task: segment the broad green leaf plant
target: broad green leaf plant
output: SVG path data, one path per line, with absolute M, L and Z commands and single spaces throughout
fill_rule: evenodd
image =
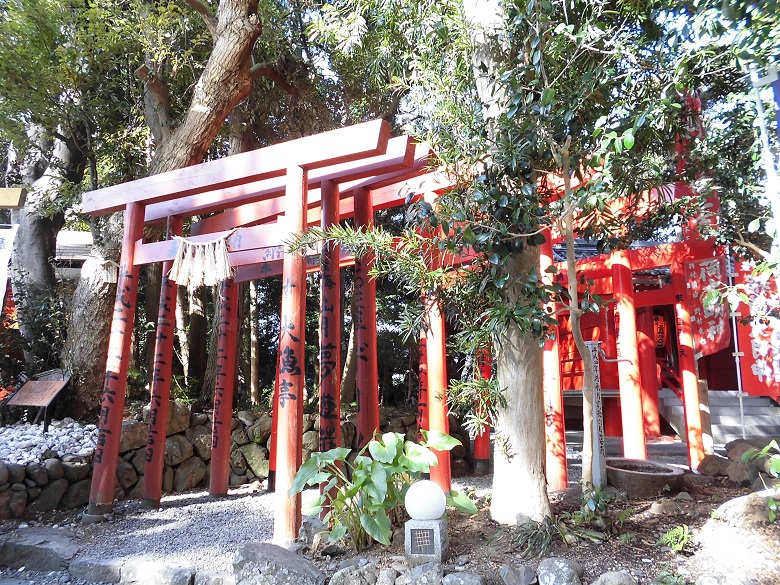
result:
M 328 510 L 324 520 L 330 528 L 330 540 L 335 542 L 348 535 L 356 551 L 364 550 L 373 540 L 389 546 L 394 525 L 398 525 L 402 518 L 404 496 L 410 485 L 423 473 L 427 473 L 438 461 L 431 449 L 449 451 L 461 442 L 446 434 L 436 431 L 424 432 L 424 441 L 420 444 L 405 440 L 404 434 L 386 433 L 373 439 L 358 453 L 353 462 L 349 462 L 350 449 L 341 447 L 313 455 L 301 467 L 295 477 L 289 493 L 293 495 L 302 491 L 308 486 L 324 485 L 321 495 L 302 510 L 306 515 L 317 515 L 324 509 Z M 476 505 L 465 495 L 453 490 L 446 495 L 448 504 L 469 515 L 477 513 Z

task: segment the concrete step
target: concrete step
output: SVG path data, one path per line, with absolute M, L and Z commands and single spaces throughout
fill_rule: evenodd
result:
M 727 443 L 736 439 L 742 439 L 742 427 L 735 425 L 712 425 L 712 436 L 716 443 Z M 780 428 L 774 426 L 760 425 L 745 425 L 745 435 L 748 439 L 757 438 L 766 439 L 767 443 L 774 438 L 780 438 Z
M 780 424 L 780 412 L 776 413 L 771 411 L 767 412 L 767 409 L 751 408 L 746 408 L 744 411 L 745 418 L 762 417 L 770 417 L 764 422 L 767 424 Z M 740 417 L 740 410 L 738 408 L 725 411 L 717 410 L 711 412 L 711 419 L 714 420 L 718 417 L 735 417 L 738 421 Z M 683 416 L 684 410 L 683 405 L 679 404 L 664 407 L 662 410 L 659 405 L 659 411 L 666 412 L 675 415 Z
M 764 414 L 753 414 L 749 415 L 745 413 L 745 424 L 756 424 L 780 427 L 780 415 Z M 711 421 L 713 425 L 717 424 L 722 425 L 741 425 L 741 419 L 739 414 L 727 414 L 713 413 L 711 416 Z
M 748 405 L 760 407 L 774 407 L 772 401 L 767 397 L 747 396 L 743 396 L 742 401 L 743 405 Z M 732 397 L 726 397 L 716 398 L 710 397 L 709 404 L 714 407 L 723 406 L 733 406 L 739 404 L 739 399 L 736 395 Z

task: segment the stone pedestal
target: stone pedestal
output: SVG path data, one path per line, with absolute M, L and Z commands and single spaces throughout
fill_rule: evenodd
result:
M 435 520 L 410 520 L 405 523 L 405 556 L 411 566 L 415 566 L 430 562 L 442 562 L 447 555 L 449 542 L 446 517 Z

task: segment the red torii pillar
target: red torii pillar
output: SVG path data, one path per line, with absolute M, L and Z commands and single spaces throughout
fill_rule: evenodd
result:
M 276 466 L 275 485 L 277 504 L 274 520 L 274 540 L 279 543 L 290 543 L 296 540 L 301 522 L 301 494 L 289 495 L 294 477 L 302 462 L 302 431 L 304 391 L 304 371 L 306 291 L 306 258 L 302 255 L 287 252 L 283 260 L 282 321 L 281 319 L 278 365 L 278 386 L 275 399 L 277 404 Z M 285 220 L 292 233 L 302 233 L 306 228 L 306 216 L 308 185 L 307 172 L 299 166 L 287 168 L 287 183 L 285 199 Z
M 232 425 L 232 410 L 235 381 L 238 297 L 240 289 L 232 278 L 222 282 L 220 288 L 217 359 L 212 428 L 212 452 L 210 474 L 210 495 L 226 495 L 229 486 L 230 452 Z
M 142 508 L 155 508 L 159 506 L 162 493 L 162 480 L 164 468 L 164 456 L 167 431 L 167 421 L 170 405 L 170 389 L 175 328 L 175 309 L 177 297 L 177 284 L 169 279 L 169 274 L 174 261 L 169 260 L 163 263 L 155 351 L 155 358 L 150 391 L 151 399 L 149 427 L 145 457 L 145 470 L 142 489 Z M 168 237 L 181 235 L 183 222 L 181 217 L 169 217 Z
M 544 378 L 543 382 L 545 401 L 546 469 L 547 484 L 551 490 L 560 490 L 568 488 L 568 476 L 564 411 L 563 399 L 560 381 L 560 360 L 558 340 L 558 327 L 554 331 L 554 336 L 545 340 L 543 363 Z M 553 264 L 553 255 L 552 242 L 550 230 L 546 229 L 544 233 L 545 241 L 540 248 L 540 272 L 544 285 L 552 285 L 552 274 L 547 271 Z M 553 314 L 556 308 L 554 303 L 548 303 L 546 309 Z
M 320 362 L 320 451 L 324 452 L 340 446 L 340 396 L 341 364 L 341 281 L 339 261 L 340 257 L 340 247 L 331 241 L 327 241 L 322 246 L 321 259 Z M 333 181 L 323 181 L 321 188 L 322 211 L 321 216 L 321 228 L 326 229 L 339 223 L 339 188 Z
M 354 314 L 357 356 L 356 383 L 358 449 L 364 447 L 379 429 L 379 408 L 376 317 L 376 282 L 369 274 L 374 262 L 374 254 L 370 252 L 359 258 L 355 258 L 355 283 L 356 309 Z M 374 214 L 370 191 L 362 188 L 354 191 L 354 202 L 355 224 L 358 229 L 362 228 L 369 229 L 373 228 Z
M 88 512 L 88 516 L 97 516 L 111 512 L 114 497 L 125 396 L 133 327 L 137 301 L 139 266 L 134 264 L 135 242 L 143 237 L 144 215 L 144 204 L 132 202 L 125 207 L 123 239 L 115 303 L 109 341 L 109 345 L 99 423 L 99 433 L 93 460 L 94 464 Z
M 703 459 L 705 454 L 702 432 L 702 419 L 700 409 L 697 366 L 694 351 L 693 333 L 688 305 L 686 299 L 686 283 L 683 260 L 675 259 L 671 265 L 671 278 L 674 295 L 674 305 L 678 346 L 678 361 L 682 385 L 683 399 L 686 427 L 686 440 L 688 447 L 688 462 L 691 469 L 696 470 Z
M 418 437 L 422 441 L 422 435 L 421 430 L 429 430 L 428 390 L 427 341 L 427 332 L 423 329 L 420 333 L 419 342 L 418 393 L 418 410 L 417 415 Z
M 660 437 L 660 418 L 658 402 L 659 386 L 655 349 L 653 313 L 652 307 L 645 307 L 637 310 L 637 337 L 641 386 L 641 391 L 645 433 L 646 437 Z
M 645 434 L 643 425 L 644 419 L 642 407 L 636 320 L 633 290 L 633 278 L 629 256 L 625 250 L 613 252 L 611 259 L 613 276 L 613 287 L 614 297 L 617 302 L 615 312 L 616 317 L 618 365 L 622 421 L 624 457 L 646 460 Z
M 445 321 L 441 311 L 439 302 L 435 297 L 431 296 L 425 299 L 425 311 L 429 326 L 426 343 L 427 364 L 429 429 L 449 433 L 447 401 L 446 345 L 445 330 Z M 431 480 L 438 484 L 446 494 L 451 490 L 451 464 L 449 451 L 440 451 L 433 449 L 439 464 L 431 468 L 430 473 Z
M 474 455 L 474 473 L 477 475 L 488 475 L 490 467 L 490 437 L 491 427 L 489 422 L 480 434 L 475 437 L 473 445 Z M 481 378 L 488 381 L 492 376 L 492 360 L 490 352 L 487 348 L 478 350 L 476 357 Z

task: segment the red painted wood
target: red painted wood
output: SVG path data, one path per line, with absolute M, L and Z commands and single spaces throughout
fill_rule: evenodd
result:
M 389 138 L 390 128 L 388 123 L 382 120 L 376 120 L 302 138 L 168 172 L 147 177 L 130 182 L 88 192 L 82 196 L 82 206 L 85 213 L 99 215 L 117 211 L 132 202 L 154 203 L 283 175 L 288 166 L 294 165 L 304 167 L 309 170 L 379 155 L 385 152 Z
M 340 246 L 332 242 L 324 242 L 322 247 L 320 293 L 320 340 L 319 344 L 320 390 L 319 413 L 320 417 L 319 442 L 319 451 L 324 452 L 341 446 L 340 419 L 341 345 L 341 276 L 339 263 L 340 255 Z M 322 228 L 326 229 L 339 223 L 339 196 L 338 185 L 332 181 L 322 181 Z M 325 505 L 320 516 L 325 517 L 329 511 L 329 507 Z M 320 491 L 324 494 L 325 482 L 320 485 Z M 334 487 L 331 496 L 335 497 L 338 488 Z
M 427 354 L 427 332 L 423 329 L 420 333 L 419 342 L 418 393 L 417 416 L 417 422 L 419 439 L 422 440 L 423 437 L 420 431 L 425 430 L 430 430 L 429 423 L 428 398 L 428 377 Z
M 235 278 L 236 282 L 244 282 L 274 276 L 282 275 L 282 261 L 271 261 L 258 264 L 237 265 L 236 269 Z M 312 252 L 306 256 L 306 269 L 308 273 L 316 272 L 320 271 L 320 261 L 318 256 Z M 354 265 L 354 257 L 343 249 L 340 253 L 340 259 L 339 266 L 342 268 Z
M 689 309 L 685 300 L 686 283 L 684 269 L 684 259 L 680 258 L 671 265 L 672 277 L 672 285 L 675 292 L 675 302 L 674 306 L 678 351 L 679 374 L 681 378 L 686 425 L 686 435 L 685 439 L 688 446 L 688 461 L 692 470 L 696 470 L 704 457 L 703 431 L 698 390 L 698 377 L 694 352 L 693 334 Z
M 340 392 L 341 370 L 341 277 L 339 263 L 340 247 L 332 242 L 325 242 L 323 246 L 321 258 L 320 339 L 320 451 L 326 451 L 340 446 Z M 322 229 L 326 229 L 339 223 L 338 209 L 339 187 L 332 181 L 325 181 L 322 186 L 323 200 Z
M 637 347 L 639 358 L 642 403 L 645 435 L 649 437 L 660 437 L 660 419 L 658 397 L 660 386 L 657 373 L 656 354 L 656 346 L 654 335 L 653 308 L 645 307 L 637 310 Z
M 277 454 L 278 432 L 279 417 L 278 416 L 278 401 L 279 379 L 278 362 L 277 364 L 274 388 L 272 410 L 272 425 L 269 449 L 269 474 L 267 484 L 267 490 L 270 492 L 275 492 L 275 483 Z
M 558 344 L 558 330 L 557 326 L 553 332 L 554 336 L 545 340 L 543 362 L 544 374 L 543 383 L 545 402 L 546 478 L 549 489 L 554 490 L 560 490 L 568 488 L 568 476 L 563 398 L 560 377 L 560 356 Z M 545 241 L 540 248 L 540 273 L 544 284 L 548 286 L 553 284 L 552 274 L 547 271 L 553 265 L 553 253 L 551 236 L 548 228 L 545 233 Z M 555 303 L 548 303 L 545 308 L 551 314 L 555 313 L 557 307 Z
M 403 204 L 406 198 L 414 194 L 419 186 L 428 184 L 415 179 L 425 170 L 428 160 L 428 148 L 417 144 L 413 163 L 410 168 L 400 171 L 373 176 L 357 180 L 340 183 L 340 214 L 342 218 L 354 216 L 354 204 L 352 195 L 356 190 L 382 188 L 372 194 L 375 211 Z M 193 224 L 191 233 L 198 234 L 227 230 L 234 227 L 275 221 L 278 216 L 284 213 L 284 202 L 283 193 L 266 200 L 244 204 Z M 308 195 L 308 225 L 312 226 L 320 224 L 320 213 L 321 189 L 310 187 Z
M 285 254 L 283 273 L 282 308 L 278 362 L 279 382 L 277 393 L 277 406 L 276 489 L 277 505 L 274 517 L 274 541 L 278 543 L 292 543 L 297 537 L 301 521 L 301 494 L 290 496 L 288 492 L 302 460 L 301 439 L 305 385 L 304 370 L 306 298 L 306 260 L 298 254 Z M 287 174 L 289 181 L 286 194 L 288 226 L 298 233 L 306 228 L 304 212 L 307 193 L 306 172 L 298 167 L 288 170 Z
M 210 213 L 224 210 L 229 207 L 240 209 L 247 204 L 263 200 L 283 201 L 287 177 L 278 176 L 259 181 L 213 190 L 151 205 L 147 208 L 145 218 L 147 223 L 159 221 L 171 215 L 189 216 Z M 401 136 L 388 140 L 386 153 L 352 162 L 328 166 L 312 170 L 309 177 L 309 187 L 317 186 L 323 181 L 348 182 L 375 176 L 380 173 L 395 172 L 412 167 L 415 161 L 415 145 L 409 136 Z M 235 222 L 233 226 L 246 224 Z M 312 201 L 311 194 L 309 200 L 310 205 Z
M 355 273 L 354 278 L 356 300 L 355 304 L 356 310 L 354 315 L 357 353 L 356 384 L 358 449 L 369 442 L 379 429 L 378 384 L 376 328 L 376 282 L 369 274 L 374 262 L 374 253 L 369 253 L 355 260 Z M 355 223 L 357 227 L 373 227 L 373 210 L 369 193 L 362 189 L 355 192 L 355 202 L 356 206 Z
M 447 391 L 446 352 L 445 323 L 438 301 L 434 298 L 426 298 L 425 308 L 429 326 L 427 338 L 428 392 L 429 429 L 449 433 L 448 416 L 448 410 L 446 401 Z M 450 451 L 433 450 L 439 464 L 430 469 L 430 478 L 446 493 L 451 490 L 451 468 Z
M 614 293 L 616 304 L 615 312 L 616 326 L 618 370 L 622 418 L 624 457 L 636 459 L 646 459 L 645 433 L 643 424 L 644 418 L 642 407 L 639 360 L 637 349 L 637 337 L 636 316 L 633 298 L 633 277 L 627 252 L 621 250 L 612 253 L 612 261 Z
M 275 223 L 267 225 L 236 229 L 228 238 L 227 242 L 229 251 L 242 251 L 263 248 L 279 247 L 281 243 L 292 236 L 288 226 L 282 223 Z M 138 265 L 175 259 L 178 248 L 178 242 L 170 240 L 145 244 L 137 241 L 134 261 Z M 219 237 L 225 236 L 231 233 L 230 230 L 216 233 L 194 236 L 189 239 L 195 242 L 211 241 Z
M 93 473 L 89 503 L 89 513 L 95 515 L 111 513 L 115 492 L 115 485 L 129 361 L 137 299 L 139 268 L 133 263 L 134 248 L 133 243 L 143 236 L 143 204 L 132 203 L 127 205 L 124 215 L 124 228 L 118 281 L 110 335 L 103 394 L 100 411 L 98 440 L 93 459 Z
M 238 319 L 239 287 L 231 278 L 221 283 L 218 325 L 218 335 L 217 360 L 212 431 L 212 454 L 210 472 L 210 486 L 209 491 L 211 495 L 226 495 L 229 485 L 233 398 L 235 390 L 236 354 Z
M 173 357 L 173 344 L 175 333 L 175 311 L 177 296 L 176 284 L 168 279 L 168 275 L 173 263 L 168 261 L 163 264 L 154 361 L 150 391 L 151 397 L 149 427 L 146 447 L 144 476 L 142 492 L 142 502 L 145 507 L 158 507 L 161 499 L 164 464 L 164 457 L 169 409 L 172 361 Z M 172 217 L 169 226 L 169 236 L 182 234 L 182 217 Z
M 488 475 L 490 466 L 490 435 L 491 429 L 489 423 L 474 439 L 473 445 L 474 461 L 474 473 L 478 475 Z M 492 375 L 492 361 L 490 352 L 486 347 L 477 352 L 477 357 L 478 365 L 481 378 L 488 381 Z

